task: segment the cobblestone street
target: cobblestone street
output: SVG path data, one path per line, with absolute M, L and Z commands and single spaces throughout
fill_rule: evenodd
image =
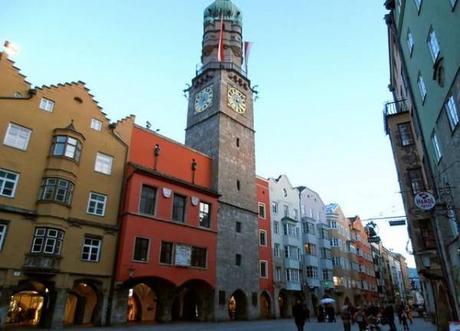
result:
M 90 328 L 80 329 L 85 331 L 104 330 L 112 331 L 119 330 L 127 330 L 131 331 L 140 330 L 167 331 L 211 331 L 215 330 L 224 331 L 293 331 L 297 330 L 292 319 L 283 319 L 281 320 L 251 321 L 215 323 L 183 323 L 143 325 L 134 325 L 126 327 L 94 328 Z M 318 323 L 313 321 L 306 324 L 305 331 L 339 331 L 343 330 L 342 324 L 340 320 L 335 323 Z M 411 331 L 435 331 L 436 327 L 432 324 L 421 319 L 414 319 L 414 323 L 409 326 Z M 358 327 L 356 324 L 352 327 L 352 331 L 358 331 Z M 381 331 L 388 331 L 388 326 L 382 326 Z M 397 325 L 398 331 L 403 331 L 402 327 Z M 70 330 L 78 330 L 78 328 L 72 329 Z

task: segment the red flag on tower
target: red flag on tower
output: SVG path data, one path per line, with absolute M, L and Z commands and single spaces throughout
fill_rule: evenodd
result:
M 220 29 L 218 47 L 218 52 L 217 56 L 218 62 L 223 62 L 224 58 L 224 50 L 223 37 L 224 31 L 223 14 L 221 17 Z

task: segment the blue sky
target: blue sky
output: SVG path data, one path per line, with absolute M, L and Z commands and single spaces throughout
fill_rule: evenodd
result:
M 337 201 L 348 216 L 358 214 L 363 218 L 404 214 L 389 140 L 383 130 L 382 110 L 384 102 L 391 98 L 387 88 L 389 81 L 384 1 L 355 0 L 351 3 L 343 0 L 319 1 L 297 0 L 233 0 L 243 12 L 244 39 L 254 42 L 249 65 L 249 75 L 253 85 L 258 85 L 259 97 L 255 104 L 256 150 L 257 173 L 266 178 L 285 173 L 293 185 L 305 185 L 318 192 L 326 203 Z M 0 15 L 0 40 L 9 40 L 19 45 L 22 50 L 14 59 L 32 85 L 38 85 L 80 80 L 86 83 L 110 119 L 114 121 L 130 114 L 136 114 L 138 123 L 143 125 L 148 120 L 165 135 L 183 143 L 187 104 L 182 91 L 194 76 L 196 66 L 200 61 L 203 10 L 212 0 L 99 0 L 95 1 L 45 0 L 38 1 L 16 0 L 3 0 Z M 404 227 L 391 228 L 379 222 L 385 245 L 404 253 L 407 236 Z

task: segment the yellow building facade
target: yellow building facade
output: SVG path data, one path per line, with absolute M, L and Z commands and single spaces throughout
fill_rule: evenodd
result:
M 32 88 L 5 53 L 0 53 L 0 287 L 0 320 L 3 326 L 11 328 L 34 326 L 60 328 L 67 325 L 84 324 L 101 325 L 105 322 L 113 273 L 118 231 L 118 213 L 127 147 L 113 131 L 113 127 L 82 82 L 77 82 Z

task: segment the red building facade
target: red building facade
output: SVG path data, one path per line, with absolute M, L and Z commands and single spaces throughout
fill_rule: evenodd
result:
M 183 320 L 208 320 L 212 318 L 213 295 L 216 273 L 217 193 L 211 190 L 211 181 L 212 161 L 209 157 L 147 129 L 135 125 L 132 117 L 116 123 L 121 136 L 128 141 L 130 146 L 125 180 L 124 201 L 121 212 L 121 229 L 118 258 L 115 277 L 116 287 L 112 317 L 114 323 Z
M 275 316 L 273 300 L 274 300 L 273 275 L 272 252 L 270 206 L 269 185 L 267 180 L 257 176 L 256 181 L 258 208 L 259 240 L 260 275 L 260 318 L 270 318 Z

